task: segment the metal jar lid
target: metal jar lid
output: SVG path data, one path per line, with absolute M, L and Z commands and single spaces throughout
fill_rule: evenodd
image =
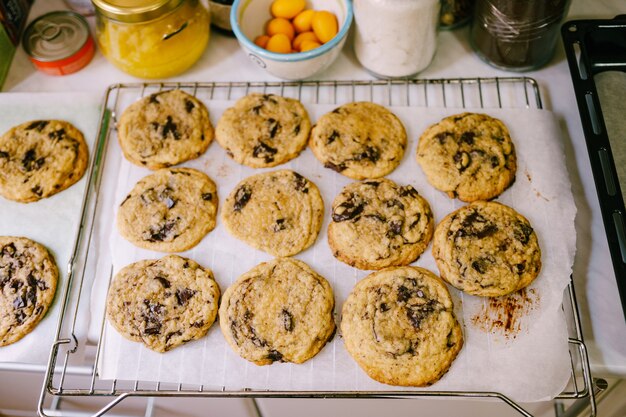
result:
M 183 0 L 92 0 L 97 12 L 102 15 L 111 19 L 126 23 L 137 23 L 146 22 L 158 18 L 175 9 L 181 4 Z
M 48 62 L 61 60 L 70 57 L 79 51 L 90 38 L 89 30 L 87 23 L 83 17 L 76 13 L 68 11 L 51 12 L 39 17 L 29 24 L 24 33 L 23 40 L 23 46 L 27 54 L 41 62 Z

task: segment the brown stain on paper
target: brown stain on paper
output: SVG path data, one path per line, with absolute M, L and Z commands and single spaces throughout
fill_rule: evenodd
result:
M 526 328 L 523 320 L 528 314 L 539 306 L 539 296 L 535 289 L 523 289 L 515 293 L 500 297 L 494 298 L 488 298 L 480 311 L 475 315 L 471 317 L 471 322 L 477 327 L 484 332 L 500 334 L 508 339 L 515 339 L 519 333 Z
M 540 193 L 537 189 L 533 187 L 532 189 L 537 197 L 542 199 L 548 202 L 550 201 L 549 199 Z M 529 183 L 532 183 L 532 176 L 528 171 L 527 168 L 524 172 L 527 179 Z

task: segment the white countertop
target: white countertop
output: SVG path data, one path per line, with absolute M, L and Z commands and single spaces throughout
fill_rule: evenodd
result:
M 623 316 L 594 184 L 569 71 L 560 42 L 553 59 L 542 69 L 522 74 L 536 79 L 540 85 L 544 107 L 554 112 L 560 120 L 569 171 L 578 212 L 576 219 L 577 239 L 577 252 L 574 268 L 575 287 L 583 321 L 584 334 L 594 376 L 615 375 L 626 377 L 626 322 Z M 17 52 L 3 89 L 6 92 L 84 91 L 102 94 L 110 84 L 139 81 L 116 69 L 98 52 L 91 63 L 80 72 L 62 77 L 48 76 L 34 69 L 21 48 Z M 184 74 L 169 81 L 262 81 L 275 80 L 251 63 L 241 51 L 235 39 L 214 31 L 208 47 L 200 61 Z M 438 49 L 432 64 L 423 72 L 419 74 L 419 78 L 440 78 L 514 76 L 519 74 L 497 70 L 482 62 L 472 51 L 468 41 L 469 28 L 465 27 L 457 30 L 440 32 L 438 43 Z M 610 18 L 626 12 L 626 4 L 621 0 L 573 0 L 568 19 Z M 349 38 L 344 50 L 335 63 L 315 79 L 336 80 L 356 80 L 373 78 L 357 63 Z M 61 0 L 37 0 L 31 10 L 30 19 L 49 11 L 67 8 Z

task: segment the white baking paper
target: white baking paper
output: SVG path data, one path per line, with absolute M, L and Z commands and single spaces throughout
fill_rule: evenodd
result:
M 59 270 L 59 278 L 56 295 L 52 305 L 46 315 L 33 331 L 16 343 L 0 348 L 0 362 L 15 362 L 41 365 L 46 364 L 56 332 L 60 309 L 63 302 L 62 296 L 67 280 L 67 267 L 72 253 L 80 219 L 80 212 L 87 179 L 86 173 L 81 180 L 69 188 L 51 197 L 27 204 L 15 202 L 0 197 L 0 235 L 23 236 L 34 240 L 46 246 L 53 254 Z M 94 94 L 78 93 L 3 93 L 0 96 L 0 135 L 19 123 L 40 119 L 57 119 L 69 121 L 83 133 L 91 154 L 97 133 L 100 109 L 101 96 Z M 84 311 L 77 323 L 76 333 L 78 337 L 86 332 L 89 311 Z
M 522 403 L 552 398 L 563 390 L 569 378 L 571 369 L 565 321 L 561 307 L 563 292 L 569 282 L 575 249 L 574 205 L 561 142 L 559 126 L 550 112 L 524 109 L 508 110 L 490 109 L 486 112 L 503 120 L 509 127 L 517 149 L 518 169 L 515 184 L 497 200 L 513 207 L 529 219 L 537 232 L 542 250 L 543 267 L 540 276 L 525 292 L 525 300 L 512 303 L 514 315 L 498 317 L 498 308 L 489 307 L 489 300 L 466 295 L 451 287 L 457 316 L 464 327 L 465 345 L 448 373 L 429 389 L 448 390 L 496 391 Z M 138 343 L 126 340 L 107 323 L 98 371 L 102 379 L 142 380 L 205 385 L 203 389 L 321 390 L 378 391 L 407 389 L 380 384 L 372 380 L 359 368 L 346 351 L 340 333 L 315 357 L 301 365 L 279 363 L 261 367 L 242 359 L 227 346 L 217 323 L 210 329 L 208 336 L 163 354 L 153 352 Z M 355 283 L 370 273 L 347 266 L 336 260 L 328 247 L 326 235 L 331 204 L 334 198 L 351 180 L 322 166 L 308 148 L 296 159 L 275 169 L 292 168 L 317 184 L 324 199 L 326 212 L 324 224 L 315 245 L 296 256 L 310 265 L 331 283 L 336 297 L 336 320 L 339 325 L 341 306 Z M 468 110 L 454 109 L 391 107 L 407 127 L 409 143 L 401 165 L 388 177 L 400 184 L 411 184 L 430 202 L 437 221 L 463 204 L 457 200 L 452 200 L 429 185 L 415 159 L 417 139 L 425 128 L 446 116 Z M 139 249 L 120 237 L 114 226 L 114 211 L 136 182 L 150 171 L 132 165 L 121 158 L 117 143 L 113 140 L 108 149 L 110 161 L 105 177 L 107 193 L 114 195 L 108 218 L 110 233 L 101 237 L 102 251 L 110 247 L 115 271 L 136 260 L 160 258 L 163 254 Z M 219 219 L 217 226 L 197 247 L 182 254 L 212 269 L 223 292 L 240 275 L 271 256 L 251 248 L 229 235 Z M 253 174 L 274 169 L 255 170 L 233 162 L 218 144 L 212 144 L 204 156 L 183 165 L 202 170 L 217 182 L 220 203 L 241 179 Z M 104 267 L 92 300 L 93 307 L 102 315 L 111 268 Z M 214 123 L 230 103 L 206 101 Z M 438 272 L 429 248 L 415 264 Z M 307 105 L 312 121 L 335 106 Z M 503 331 L 507 326 L 515 331 Z

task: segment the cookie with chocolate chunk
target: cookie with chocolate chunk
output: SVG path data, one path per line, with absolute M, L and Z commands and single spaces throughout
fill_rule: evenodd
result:
M 298 173 L 287 169 L 254 175 L 246 178 L 237 185 L 226 199 L 222 213 L 222 219 L 229 233 L 251 246 L 276 256 L 289 256 L 297 254 L 310 246 L 315 242 L 323 221 L 324 206 L 322 198 L 316 185 Z
M 528 220 L 511 208 L 500 203 L 479 201 L 465 206 L 446 216 L 436 228 L 433 241 L 433 254 L 442 278 L 455 287 L 472 295 L 492 297 L 502 296 L 519 290 L 529 285 L 539 274 L 541 267 L 541 253 L 536 234 Z
M 175 255 L 169 255 L 158 260 L 145 260 L 133 263 L 121 269 L 113 278 L 107 297 L 107 318 L 114 328 L 127 339 L 143 343 L 149 348 L 158 352 L 165 352 L 189 341 L 203 337 L 216 319 L 220 290 L 210 269 L 201 266 L 192 260 Z
M 416 260 L 426 248 L 432 238 L 434 227 L 433 215 L 428 203 L 411 185 L 400 186 L 390 180 L 383 179 L 358 182 L 347 185 L 335 199 L 332 206 L 331 222 L 328 228 L 328 241 L 335 257 L 343 262 L 361 269 L 380 269 L 390 266 L 407 265 Z
M 414 267 L 392 267 L 371 274 L 358 282 L 343 305 L 342 313 L 341 330 L 346 349 L 363 370 L 373 379 L 386 384 L 417 387 L 431 385 L 446 373 L 463 345 L 463 335 L 453 311 L 453 303 L 446 286 L 438 277 L 426 269 Z
M 0 236 L 0 347 L 8 345 L 18 341 L 32 331 L 45 315 L 54 298 L 58 279 L 58 270 L 53 257 L 45 247 L 38 243 L 23 237 Z
M 383 177 L 393 171 L 401 162 L 407 142 L 406 130 L 400 120 L 391 112 L 384 107 L 370 102 L 354 102 L 343 105 L 324 115 L 320 118 L 312 129 L 309 144 L 315 156 L 324 166 L 353 179 L 359 180 Z
M 88 149 L 82 134 L 78 129 L 69 122 L 57 120 L 38 120 L 24 123 L 14 127 L 0 137 L 0 194 L 8 199 L 20 202 L 33 202 L 53 195 L 69 187 L 81 179 L 88 165 Z
M 253 168 L 272 167 L 286 162 L 296 157 L 306 146 L 310 131 L 310 123 L 306 108 L 297 100 L 270 94 L 252 93 L 240 99 L 223 113 L 216 127 L 216 140 L 236 162 Z
M 230 346 L 243 358 L 258 365 L 267 365 L 276 361 L 301 363 L 316 355 L 335 333 L 335 324 L 333 319 L 334 299 L 332 290 L 328 282 L 303 262 L 289 258 L 278 258 L 266 263 L 258 265 L 238 278 L 225 292 L 221 302 L 219 314 L 221 330 Z
M 517 166 L 515 149 L 507 128 L 501 121 L 485 114 L 464 113 L 448 117 L 427 129 L 420 137 L 417 150 L 417 160 L 431 185 L 447 194 L 451 198 L 457 197 L 463 201 L 470 202 L 480 200 L 489 200 L 499 195 L 514 182 Z
M 169 90 L 149 95 L 137 101 L 124 110 L 120 118 L 117 128 L 119 144 L 126 159 L 134 164 L 154 170 L 169 167 L 200 156 L 205 152 L 213 138 L 214 132 L 209 118 L 209 114 L 204 104 L 194 97 L 180 90 Z
M 136 246 L 146 249 L 167 252 L 181 252 L 194 247 L 209 232 L 215 228 L 218 199 L 215 183 L 205 174 L 192 168 L 165 168 L 145 177 L 138 182 L 121 204 L 117 213 L 117 228 L 121 235 Z

